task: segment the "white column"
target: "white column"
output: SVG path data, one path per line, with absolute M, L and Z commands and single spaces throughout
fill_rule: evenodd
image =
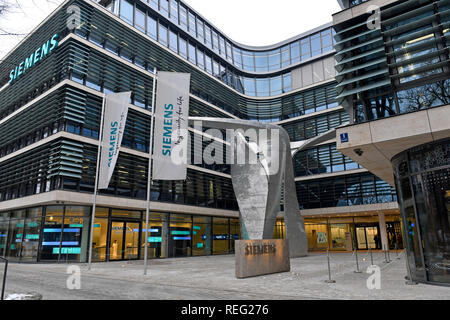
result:
M 378 213 L 379 221 L 380 233 L 382 250 L 389 250 L 389 245 L 387 235 L 386 227 L 385 216 L 384 212 L 380 211 Z

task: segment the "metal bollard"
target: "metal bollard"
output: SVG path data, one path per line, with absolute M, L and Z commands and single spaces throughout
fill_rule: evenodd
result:
M 358 256 L 357 251 L 357 247 L 355 250 L 356 267 L 357 270 L 353 272 L 356 273 L 362 273 L 359 269 Z
M 387 250 L 388 258 L 388 262 L 391 262 L 390 255 L 390 251 L 389 246 Z
M 371 259 L 371 265 L 374 265 L 373 260 L 373 256 L 371 248 L 369 248 L 370 255 Z
M 383 250 L 385 255 L 385 263 L 389 263 L 391 261 L 388 261 L 387 254 L 386 246 L 382 247 L 385 249 Z
M 5 288 L 6 284 L 6 280 L 8 265 L 8 260 L 3 258 L 0 258 L 0 259 L 4 261 L 5 264 L 4 269 L 3 279 L 2 284 L 2 288 L 0 300 L 4 300 Z
M 335 283 L 336 281 L 331 279 L 331 275 L 330 262 L 329 250 L 327 247 L 327 253 L 328 269 L 329 279 L 324 281 L 327 283 Z

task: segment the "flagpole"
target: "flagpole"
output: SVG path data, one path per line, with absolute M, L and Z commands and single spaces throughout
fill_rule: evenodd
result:
M 97 157 L 96 170 L 94 190 L 94 194 L 93 207 L 91 219 L 90 233 L 89 254 L 88 266 L 88 270 L 91 270 L 92 256 L 93 241 L 94 227 L 96 207 L 97 196 L 98 188 L 98 184 L 99 166 L 101 149 L 103 134 L 103 129 L 104 115 L 106 99 L 106 95 L 104 92 L 103 97 L 100 126 L 99 135 L 99 139 Z
M 152 145 L 153 139 L 153 133 L 155 110 L 155 98 L 156 90 L 157 74 L 157 70 L 158 69 L 154 68 L 154 77 L 152 95 L 152 104 L 151 119 L 150 130 L 149 153 L 148 170 L 147 191 L 146 214 L 146 221 L 145 240 L 144 263 L 144 275 L 147 275 L 148 257 L 148 236 L 149 222 L 150 200 L 151 189 L 152 173 L 152 163 L 153 149 Z

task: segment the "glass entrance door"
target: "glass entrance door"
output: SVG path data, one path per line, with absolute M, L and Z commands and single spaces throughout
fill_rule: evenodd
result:
M 367 242 L 365 230 L 365 227 L 357 227 L 356 230 L 357 244 L 358 250 L 363 250 L 367 249 Z
M 136 222 L 118 221 L 112 221 L 111 224 L 110 238 L 109 255 L 109 261 L 124 260 L 134 260 L 139 258 L 139 243 L 140 223 Z
M 356 234 L 357 240 L 358 250 L 368 250 L 369 248 L 374 249 L 378 249 L 380 241 L 378 229 L 376 226 L 359 226 L 361 227 L 356 227 Z
M 122 260 L 123 258 L 123 238 L 124 234 L 125 222 L 117 222 L 113 221 L 111 224 L 110 245 L 109 252 L 109 260 L 111 261 L 118 260 Z
M 140 227 L 139 223 L 135 223 L 127 222 L 125 232 L 124 255 L 123 259 L 126 260 L 133 260 L 138 259 L 139 243 L 139 233 Z

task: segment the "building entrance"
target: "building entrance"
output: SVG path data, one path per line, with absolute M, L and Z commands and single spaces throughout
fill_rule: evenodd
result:
M 356 234 L 357 244 L 358 250 L 379 249 L 381 249 L 381 242 L 380 233 L 377 225 L 376 224 L 372 225 L 356 225 Z
M 126 260 L 135 260 L 139 259 L 140 235 L 141 223 L 135 222 L 115 220 L 111 221 L 109 241 L 109 261 Z

